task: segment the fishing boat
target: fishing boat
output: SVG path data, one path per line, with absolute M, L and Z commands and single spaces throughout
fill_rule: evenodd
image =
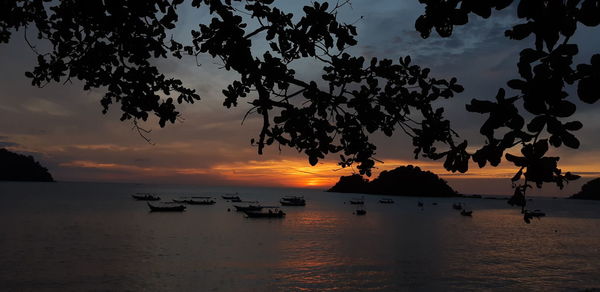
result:
M 146 204 L 149 206 L 151 212 L 181 212 L 185 210 L 187 208 L 183 205 L 171 206 L 156 206 L 149 203 Z
M 468 211 L 464 209 L 459 213 L 463 216 L 472 216 L 473 211 Z
M 188 199 L 187 204 L 194 205 L 212 205 L 216 203 L 216 201 L 207 199 L 205 200 L 189 200 Z
M 283 218 L 286 214 L 281 210 L 275 207 L 269 207 L 267 211 L 260 211 L 252 210 L 244 211 L 247 217 L 250 218 Z
M 392 199 L 386 198 L 382 198 L 384 199 L 380 199 L 379 202 L 379 203 L 384 204 L 394 204 L 394 201 Z
M 194 205 L 212 205 L 216 203 L 214 200 L 208 200 L 210 199 L 202 200 L 179 200 L 173 199 L 173 202 L 185 204 Z
M 232 205 L 237 209 L 235 210 L 239 212 L 252 211 L 261 211 L 263 208 L 263 206 L 259 205 L 250 205 L 246 206 Z
M 158 196 L 154 196 L 150 194 L 144 193 L 138 193 L 136 194 L 131 196 L 136 200 L 145 201 L 156 201 L 160 200 L 160 197 Z
M 221 196 L 222 198 L 226 200 L 230 200 L 239 199 L 238 193 L 234 193 L 236 194 L 226 194 Z
M 289 196 L 281 198 L 280 202 L 282 206 L 305 206 L 306 204 L 306 202 L 303 196 Z

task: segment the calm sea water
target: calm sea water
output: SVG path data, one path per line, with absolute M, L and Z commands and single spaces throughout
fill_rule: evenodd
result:
M 0 183 L 0 291 L 90 291 L 322 291 L 474 290 L 555 291 L 600 288 L 600 202 L 537 198 L 530 202 L 531 207 L 545 210 L 549 216 L 525 225 L 518 210 L 511 208 L 502 200 L 427 198 L 423 210 L 417 207 L 418 197 L 394 198 L 396 205 L 377 204 L 379 196 L 365 196 L 367 216 L 353 216 L 354 206 L 343 203 L 356 195 L 292 189 L 224 188 L 120 184 L 72 183 L 6 183 Z M 227 212 L 232 204 L 220 199 L 221 194 L 238 191 L 242 198 L 275 205 L 281 196 L 297 194 L 306 196 L 307 207 L 285 207 L 285 219 L 250 219 L 235 211 Z M 150 213 L 145 203 L 132 200 L 131 193 L 158 192 L 164 200 L 184 196 L 216 196 L 217 204 L 210 206 L 190 206 L 184 213 Z M 460 216 L 450 205 L 461 200 L 474 210 L 473 218 Z

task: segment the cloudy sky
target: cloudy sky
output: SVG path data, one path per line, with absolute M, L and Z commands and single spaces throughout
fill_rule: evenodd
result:
M 282 186 L 324 188 L 334 183 L 339 176 L 352 173 L 352 169 L 339 169 L 333 156 L 312 168 L 305 157 L 290 149 L 268 148 L 264 155 L 259 156 L 249 140 L 256 137 L 261 124 L 255 116 L 241 124 L 242 118 L 249 107 L 243 104 L 233 109 L 223 108 L 221 90 L 236 76 L 219 68 L 215 60 L 205 57 L 200 59 L 202 66 L 197 66 L 194 60 L 158 60 L 157 64 L 168 75 L 180 78 L 190 87 L 197 89 L 203 99 L 198 103 L 181 107 L 183 121 L 162 129 L 153 121 L 142 126 L 153 130 L 149 135 L 153 143 L 149 144 L 132 130 L 132 123 L 119 121 L 119 110 L 116 106 L 106 115 L 102 115 L 100 102 L 103 91 L 83 91 L 81 83 L 51 84 L 42 89 L 31 86 L 24 72 L 34 67 L 35 55 L 25 44 L 23 32 L 19 31 L 12 36 L 11 44 L 0 46 L 0 147 L 33 155 L 49 168 L 55 179 L 63 181 L 101 181 L 227 185 Z M 499 87 L 516 76 L 516 63 L 519 51 L 533 43 L 532 39 L 518 42 L 506 39 L 503 32 L 517 22 L 513 9 L 497 12 L 488 21 L 472 16 L 468 25 L 456 29 L 452 37 L 443 39 L 434 34 L 424 41 L 414 29 L 414 22 L 424 9 L 417 1 L 378 0 L 374 1 L 356 0 L 340 11 L 340 18 L 358 26 L 358 45 L 350 51 L 355 55 L 396 59 L 410 54 L 414 63 L 431 68 L 434 77 L 457 77 L 466 90 L 451 101 L 442 104 L 456 129 L 475 146 L 483 142 L 478 130 L 483 120 L 482 116 L 466 112 L 463 107 L 473 98 L 493 98 Z M 507 194 L 511 192 L 509 179 L 516 169 L 505 163 L 496 168 L 479 169 L 473 163 L 467 175 L 448 174 L 438 162 L 425 160 L 413 161 L 410 139 L 397 132 L 391 139 L 377 133 L 373 138 L 378 146 L 377 157 L 386 163 L 377 166 L 379 171 L 407 164 L 414 164 L 442 175 L 457 190 L 470 193 Z M 582 145 L 580 150 L 561 149 L 553 153 L 561 156 L 561 168 L 585 175 L 584 180 L 574 183 L 564 191 L 548 186 L 540 193 L 561 196 L 575 192 L 585 180 L 598 175 L 600 165 L 597 106 L 580 108 L 576 118 L 585 124 L 579 135 Z M 206 10 L 180 10 L 180 24 L 174 34 L 179 40 L 189 40 L 189 30 L 211 19 Z M 573 40 L 580 45 L 580 55 L 576 61 L 589 63 L 589 58 L 600 45 L 597 31 L 581 27 Z M 314 66 L 300 66 L 299 76 L 316 79 L 323 73 Z M 310 1 L 287 0 L 279 4 L 284 10 L 297 11 Z

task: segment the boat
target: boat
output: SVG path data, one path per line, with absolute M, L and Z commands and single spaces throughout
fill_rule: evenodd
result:
M 423 204 L 420 200 L 417 205 L 419 207 L 423 207 Z
M 460 214 L 463 216 L 472 216 L 473 211 L 468 211 L 464 209 L 462 210 L 461 210 Z
M 280 202 L 282 206 L 305 206 L 306 204 L 306 202 L 303 196 L 289 196 L 281 198 Z
M 150 194 L 145 194 L 139 193 L 131 196 L 136 200 L 145 201 L 156 201 L 160 200 L 160 197 L 158 196 L 154 196 Z
M 234 193 L 236 194 L 230 194 L 222 195 L 221 197 L 226 200 L 230 200 L 239 199 L 238 193 Z
M 207 199 L 205 200 L 189 200 L 188 199 L 187 204 L 194 205 L 212 205 L 216 203 L 216 201 Z
M 171 206 L 155 206 L 149 203 L 146 204 L 149 206 L 151 212 L 181 212 L 185 210 L 187 208 L 183 205 Z
M 366 215 L 366 210 L 362 209 L 357 209 L 355 212 L 356 215 Z
M 357 198 L 349 200 L 350 204 L 359 205 L 363 205 L 364 203 L 364 199 L 362 198 L 358 199 Z
M 247 211 L 259 211 L 263 209 L 263 206 L 259 205 L 251 205 L 245 206 L 233 205 L 236 209 L 236 211 L 244 212 Z
M 386 198 L 382 198 L 384 199 L 380 199 L 379 202 L 379 203 L 384 204 L 394 204 L 394 201 L 392 199 Z
M 199 200 L 179 200 L 173 199 L 173 202 L 178 203 L 193 205 L 212 205 L 216 203 L 214 200 L 208 200 L 210 199 L 203 200 L 197 201 Z
M 456 203 L 452 205 L 452 208 L 456 210 L 462 210 L 463 208 L 461 203 Z
M 244 211 L 248 218 L 283 218 L 286 214 L 281 210 L 275 207 L 269 207 L 267 211 L 262 211 L 258 210 L 258 211 L 254 210 L 250 210 Z
M 230 194 L 226 195 L 222 195 L 221 197 L 226 200 L 228 201 L 235 202 L 240 202 L 242 201 L 238 195 L 237 196 L 237 192 L 235 195 Z

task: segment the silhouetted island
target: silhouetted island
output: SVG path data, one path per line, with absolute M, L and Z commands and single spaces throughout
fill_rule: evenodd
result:
M 435 174 L 429 171 L 423 171 L 418 167 L 410 165 L 406 166 L 402 166 L 390 171 L 382 171 L 378 177 L 371 181 L 366 180 L 360 175 L 356 174 L 349 176 L 342 176 L 336 185 L 329 189 L 328 192 L 352 193 L 379 194 L 397 196 L 415 196 L 438 197 L 448 197 L 459 196 L 459 194 L 448 185 L 446 181 L 440 178 Z
M 0 147 L 0 181 L 31 181 L 52 182 L 54 181 L 52 176 L 48 171 L 48 169 L 44 167 L 31 156 L 27 156 L 11 152 Z
M 591 180 L 586 183 L 582 186 L 581 191 L 568 198 L 573 199 L 596 200 L 600 200 L 600 178 L 596 178 L 596 179 Z

